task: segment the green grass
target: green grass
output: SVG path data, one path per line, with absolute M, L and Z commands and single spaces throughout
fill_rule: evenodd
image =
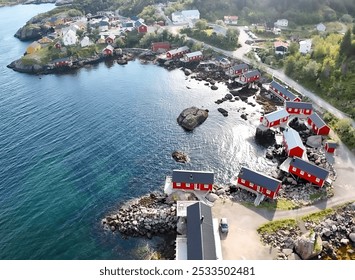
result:
M 290 200 L 284 199 L 278 199 L 271 202 L 268 202 L 264 201 L 260 203 L 261 204 L 255 207 L 257 208 L 261 208 L 271 210 L 290 210 L 299 208 L 299 205 Z M 246 206 L 247 207 L 254 207 L 254 204 L 250 202 L 243 202 L 242 204 Z
M 281 229 L 296 228 L 297 226 L 297 221 L 294 219 L 281 219 L 283 220 L 272 221 L 268 223 L 264 224 L 257 229 L 257 232 L 260 234 L 268 234 L 276 232 Z
M 313 222 L 317 223 L 321 221 L 328 216 L 334 213 L 334 210 L 330 208 L 318 212 L 309 214 L 302 217 L 301 219 L 306 222 Z

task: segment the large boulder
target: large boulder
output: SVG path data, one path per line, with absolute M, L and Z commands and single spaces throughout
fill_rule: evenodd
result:
M 323 248 L 322 241 L 321 237 L 317 234 L 313 232 L 309 232 L 304 234 L 296 240 L 295 245 L 295 252 L 304 260 L 308 260 L 313 258 L 317 256 L 321 253 Z
M 306 145 L 311 146 L 309 147 L 317 148 L 321 147 L 322 143 L 322 136 L 320 135 L 313 135 L 315 136 L 311 136 L 307 138 Z
M 23 41 L 36 40 L 40 39 L 41 38 L 49 33 L 54 31 L 54 29 L 47 25 L 39 24 L 29 24 L 22 27 L 18 30 L 14 36 Z
M 259 125 L 256 130 L 255 139 L 257 143 L 262 145 L 265 146 L 269 146 L 275 143 L 275 132 L 262 126 L 263 125 Z
M 182 111 L 177 119 L 178 124 L 184 128 L 185 130 L 190 131 L 194 130 L 195 128 L 201 124 L 207 119 L 208 115 L 208 110 L 198 109 L 200 108 L 195 107 L 192 107 L 185 109 Z

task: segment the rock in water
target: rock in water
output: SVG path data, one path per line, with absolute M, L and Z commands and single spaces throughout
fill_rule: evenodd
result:
M 200 108 L 195 107 L 192 107 L 185 109 L 182 111 L 177 119 L 178 124 L 188 131 L 192 131 L 206 120 L 208 116 L 208 110 L 198 109 Z
M 222 108 L 218 108 L 218 110 L 223 116 L 227 117 L 228 115 L 228 111 L 226 111 L 226 110 Z
M 269 146 L 275 143 L 275 132 L 260 125 L 259 125 L 256 130 L 255 139 L 257 143 L 262 145 L 265 146 Z
M 188 156 L 184 153 L 180 151 L 175 151 L 172 153 L 172 157 L 176 160 L 175 161 L 182 163 L 185 163 L 189 161 L 189 160 Z

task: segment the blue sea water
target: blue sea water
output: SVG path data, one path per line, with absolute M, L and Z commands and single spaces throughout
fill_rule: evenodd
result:
M 22 56 L 30 42 L 21 42 L 12 35 L 32 16 L 55 7 L 50 4 L 40 5 L 22 5 L 0 8 L 0 164 L 0 259 L 140 259 L 139 248 L 148 243 L 153 245 L 160 242 L 159 237 L 152 240 L 130 238 L 122 239 L 119 235 L 103 230 L 100 223 L 102 218 L 124 201 L 152 191 L 161 189 L 166 175 L 170 175 L 174 168 L 215 171 L 217 183 L 226 184 L 237 174 L 242 164 L 266 171 L 271 164 L 263 158 L 264 150 L 256 145 L 253 138 L 260 113 L 258 105 L 254 108 L 241 101 L 217 105 L 213 102 L 229 92 L 224 84 L 218 84 L 219 90 L 213 91 L 203 83 L 187 78 L 180 69 L 169 71 L 152 64 L 142 64 L 137 60 L 123 66 L 115 63 L 103 63 L 68 74 L 37 76 L 17 73 L 5 66 Z M 210 110 L 208 119 L 192 133 L 186 132 L 177 124 L 176 119 L 182 110 L 193 105 Z M 186 165 L 177 164 L 171 157 L 173 150 L 182 150 L 190 156 L 191 162 Z M 242 106 L 249 112 L 249 121 L 244 121 L 240 117 Z M 229 117 L 223 117 L 217 110 L 218 106 L 229 110 Z

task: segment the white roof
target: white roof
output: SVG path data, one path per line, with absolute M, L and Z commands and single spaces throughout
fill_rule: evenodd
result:
M 197 10 L 184 10 L 181 12 L 183 16 L 188 17 L 199 17 L 200 15 L 200 14 L 199 10 L 195 9 Z
M 265 116 L 266 119 L 270 122 L 276 121 L 277 120 L 282 119 L 289 116 L 289 113 L 285 110 L 287 109 L 284 109 L 276 111 L 270 113 L 266 115 Z

